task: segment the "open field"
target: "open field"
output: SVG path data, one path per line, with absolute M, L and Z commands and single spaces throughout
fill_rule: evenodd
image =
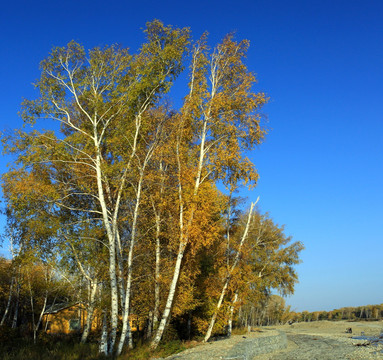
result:
M 378 336 L 383 330 L 383 321 L 370 322 L 322 321 L 312 322 L 298 323 L 291 325 L 275 326 L 266 328 L 284 331 L 287 335 L 288 341 L 288 345 L 287 349 L 276 352 L 255 357 L 254 360 L 309 360 L 356 359 L 383 359 L 383 345 L 373 346 L 374 345 L 360 346 L 356 344 L 362 345 L 367 343 L 367 341 L 354 339 L 352 337 L 362 335 L 363 332 L 365 336 Z M 352 334 L 345 333 L 347 328 L 352 328 Z
M 365 336 L 378 337 L 383 330 L 383 321 L 370 322 L 324 321 L 313 322 L 297 323 L 290 325 L 286 325 L 265 327 L 244 335 L 236 335 L 229 339 L 211 342 L 207 344 L 199 344 L 195 347 L 168 358 L 174 360 L 199 360 L 224 359 L 247 360 L 334 360 L 383 359 L 383 344 L 376 345 L 367 345 L 368 340 L 352 339 L 352 337 L 364 335 Z M 287 334 L 287 348 L 272 352 L 273 340 L 269 341 L 271 346 L 266 346 L 271 352 L 262 355 L 252 356 L 248 348 L 248 342 L 261 337 L 275 338 L 284 343 L 282 347 L 286 345 L 286 338 L 279 337 L 281 333 Z M 346 333 L 346 328 L 352 328 L 352 334 Z M 257 344 L 256 340 L 253 344 Z

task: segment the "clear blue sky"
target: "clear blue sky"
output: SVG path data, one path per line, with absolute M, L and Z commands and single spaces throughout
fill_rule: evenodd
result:
M 197 39 L 206 29 L 210 34 L 210 43 L 214 44 L 228 32 L 237 31 L 237 39 L 248 38 L 252 43 L 248 57 L 248 67 L 259 75 L 257 89 L 267 92 L 271 99 L 264 111 L 268 117 L 270 132 L 265 142 L 251 155 L 260 173 L 259 186 L 251 193 L 243 192 L 250 200 L 260 196 L 261 211 L 268 211 L 277 223 L 286 225 L 286 233 L 305 244 L 306 249 L 302 254 L 303 263 L 297 267 L 300 280 L 294 295 L 286 300 L 297 311 L 331 310 L 338 307 L 383 303 L 383 190 L 383 1 L 332 0 L 280 1 L 162 1 L 42 1 L 3 2 L 0 12 L 1 45 L 0 70 L 0 129 L 21 127 L 21 121 L 17 115 L 23 97 L 30 98 L 35 95 L 31 84 L 39 77 L 38 64 L 50 51 L 53 46 L 62 46 L 74 39 L 88 48 L 99 45 L 117 43 L 135 50 L 143 41 L 142 29 L 147 21 L 157 18 L 168 24 L 181 27 L 189 26 Z M 5 172 L 8 159 L 2 157 L 0 164 L 0 172 Z M 179 93 L 185 84 L 176 86 L 175 93 Z

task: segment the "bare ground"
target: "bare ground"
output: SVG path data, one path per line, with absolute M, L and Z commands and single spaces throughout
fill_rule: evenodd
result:
M 286 325 L 267 327 L 262 328 L 261 331 L 257 331 L 249 333 L 244 336 L 238 335 L 226 340 L 216 341 L 206 344 L 200 344 L 181 353 L 172 356 L 166 359 L 179 360 L 200 360 L 223 359 L 230 349 L 235 345 L 239 345 L 243 338 L 268 336 L 279 333 L 280 330 L 286 333 L 288 340 L 288 346 L 286 349 L 266 354 L 255 356 L 253 360 L 348 360 L 371 359 L 383 359 L 383 344 L 363 346 L 369 342 L 365 340 L 352 339 L 352 337 L 364 335 L 367 336 L 379 336 L 383 330 L 383 321 L 369 322 L 356 322 L 338 321 L 334 322 L 326 321 L 318 321 L 306 323 L 298 323 L 291 325 Z M 346 328 L 352 328 L 353 334 L 346 333 Z
M 228 353 L 234 346 L 239 345 L 245 339 L 257 338 L 262 337 L 275 336 L 280 333 L 271 329 L 266 330 L 268 331 L 256 331 L 248 333 L 244 335 L 233 335 L 230 339 L 224 338 L 206 343 L 196 343 L 196 346 L 188 349 L 180 353 L 170 356 L 165 359 L 169 360 L 217 360 L 225 358 Z M 238 358 L 241 359 L 242 357 Z
M 338 321 L 334 322 L 326 321 L 316 321 L 318 322 L 300 323 L 288 325 L 268 327 L 286 332 L 288 339 L 288 348 L 280 351 L 255 357 L 254 360 L 325 360 L 340 359 L 338 360 L 351 359 L 383 359 L 383 345 L 365 345 L 369 342 L 365 340 L 352 339 L 352 337 L 364 335 L 367 336 L 379 336 L 383 330 L 383 322 L 356 322 Z M 352 328 L 352 334 L 345 333 L 347 328 Z

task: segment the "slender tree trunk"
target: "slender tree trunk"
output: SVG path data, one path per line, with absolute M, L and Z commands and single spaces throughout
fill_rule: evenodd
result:
M 125 292 L 125 308 L 123 314 L 123 325 L 120 339 L 117 352 L 117 355 L 120 355 L 126 340 L 130 343 L 128 344 L 129 348 L 133 348 L 133 345 L 129 320 L 130 304 L 131 285 L 132 273 L 132 268 L 133 254 L 135 243 L 137 231 L 137 224 L 139 212 L 139 208 L 141 200 L 141 193 L 143 181 L 144 174 L 144 170 L 141 170 L 140 174 L 140 178 L 138 184 L 136 198 L 136 203 L 133 216 L 132 229 L 129 251 L 128 256 L 128 260 L 127 264 L 128 270 L 127 280 Z
M 363 316 L 364 310 L 364 308 L 362 308 L 360 314 L 360 318 L 359 316 L 360 320 Z
M 185 227 L 184 216 L 184 204 L 182 180 L 182 168 L 180 154 L 180 148 L 182 136 L 182 129 L 178 136 L 176 148 L 176 156 L 178 172 L 177 176 L 178 180 L 179 212 L 179 226 L 180 230 L 179 243 L 179 247 L 177 257 L 165 307 L 160 324 L 157 329 L 156 334 L 150 345 L 151 349 L 155 349 L 161 340 L 165 328 L 170 318 L 170 314 L 174 298 L 179 277 L 184 253 L 189 239 L 189 231 L 193 222 L 195 207 L 195 203 L 193 203 L 188 222 Z M 201 182 L 201 176 L 203 167 L 205 152 L 205 145 L 207 126 L 207 120 L 205 119 L 203 124 L 203 128 L 199 153 L 200 154 L 194 187 L 193 198 L 196 200 L 198 193 Z
M 90 303 L 88 308 L 86 324 L 85 325 L 81 339 L 81 343 L 85 343 L 87 340 L 90 330 L 91 330 L 94 312 L 95 306 L 95 299 L 97 291 L 98 285 L 96 279 L 95 281 L 91 283 L 91 288 Z
M 12 276 L 9 293 L 7 304 L 1 321 L 0 324 L 1 327 L 4 323 L 6 319 L 10 307 L 13 290 L 13 286 L 15 281 L 15 277 L 13 276 Z
M 116 231 L 117 225 L 112 227 L 108 213 L 104 192 L 102 180 L 101 159 L 100 150 L 96 140 L 97 136 L 96 129 L 95 130 L 95 143 L 97 151 L 96 160 L 96 167 L 98 191 L 99 199 L 102 212 L 104 225 L 106 230 L 109 242 L 109 271 L 111 291 L 111 323 L 110 346 L 109 350 L 111 354 L 113 351 L 117 333 L 118 317 L 118 290 L 116 270 Z
M 221 306 L 233 272 L 236 267 L 238 263 L 241 252 L 241 249 L 245 240 L 246 240 L 249 229 L 252 216 L 253 209 L 258 200 L 254 203 L 251 203 L 246 226 L 243 234 L 233 263 L 226 277 L 219 299 L 212 317 L 207 331 L 203 342 L 207 342 L 211 336 L 212 331 L 219 311 Z
M 34 343 L 36 343 L 36 332 L 35 321 L 34 306 L 33 293 L 32 291 L 30 279 L 28 277 L 28 283 L 30 295 L 30 299 L 32 315 L 32 325 L 33 329 Z
M 153 210 L 155 215 L 156 230 L 155 241 L 155 279 L 154 298 L 153 321 L 152 328 L 155 329 L 157 328 L 159 319 L 160 295 L 160 277 L 161 251 L 161 245 L 160 241 L 161 227 L 161 218 L 162 214 L 161 207 L 157 211 L 156 206 L 154 201 L 152 201 Z M 161 182 L 160 191 L 160 201 L 163 202 L 164 184 L 165 179 L 164 174 L 165 170 L 162 163 L 162 156 L 160 159 Z
M 144 180 L 145 169 L 149 162 L 158 143 L 158 132 L 156 135 L 156 139 L 150 146 L 146 153 L 145 158 L 139 168 L 139 178 L 136 193 L 136 202 L 134 210 L 133 217 L 130 243 L 127 262 L 127 278 L 125 292 L 125 298 L 123 316 L 123 321 L 121 335 L 117 351 L 117 355 L 121 354 L 124 345 L 127 339 L 129 348 L 133 348 L 133 340 L 131 334 L 131 329 L 129 321 L 132 276 L 133 254 L 138 230 L 137 226 L 142 193 L 142 188 Z
M 39 317 L 38 321 L 34 328 L 34 343 L 36 343 L 37 333 L 37 332 L 39 328 L 45 311 L 47 302 L 48 295 L 47 291 L 44 299 L 44 303 L 41 311 Z
M 103 312 L 103 316 L 102 329 L 100 343 L 99 349 L 99 353 L 100 353 L 106 356 L 107 354 L 108 356 L 108 338 L 107 321 L 107 317 L 105 309 Z
M 222 304 L 227 288 L 230 280 L 230 278 L 228 277 L 225 282 L 221 292 L 220 297 L 216 306 L 216 308 L 210 321 L 209 326 L 204 339 L 204 342 L 207 342 L 211 336 L 212 331 L 215 324 L 216 319 L 220 308 Z
M 18 316 L 19 306 L 19 302 L 20 286 L 19 281 L 17 281 L 17 285 L 16 298 L 14 314 L 12 324 L 12 329 L 15 329 L 17 326 Z
M 160 294 L 160 263 L 161 259 L 160 238 L 160 216 L 156 214 L 156 234 L 155 257 L 155 289 L 154 299 L 153 322 L 153 326 L 154 330 L 157 327 L 159 319 Z
M 237 300 L 238 296 L 238 291 L 236 291 L 234 297 L 234 298 L 231 305 L 230 306 L 229 316 L 228 323 L 228 327 L 227 336 L 230 337 L 231 337 L 232 331 L 232 323 L 234 311 L 235 304 Z
M 152 338 L 153 320 L 153 315 L 152 311 L 149 311 L 147 322 L 146 335 L 146 339 L 150 339 Z
M 116 235 L 117 251 L 117 255 L 118 273 L 117 277 L 118 281 L 118 285 L 120 293 L 120 298 L 121 308 L 123 312 L 125 308 L 125 292 L 124 279 L 123 262 L 123 258 L 122 251 L 123 253 L 120 236 L 118 229 L 117 230 Z
M 48 314 L 45 321 L 45 326 L 44 331 L 46 332 L 48 328 L 49 320 L 48 322 L 49 316 L 49 314 Z M 53 308 L 56 302 L 57 296 L 57 294 L 54 299 L 52 305 L 51 303 L 51 308 Z
M 159 327 L 157 329 L 156 334 L 151 344 L 152 349 L 156 348 L 161 340 L 164 331 L 169 317 L 173 301 L 180 272 L 184 251 L 185 251 L 186 243 L 182 242 L 180 244 L 174 271 L 172 280 L 170 286 L 166 304 Z

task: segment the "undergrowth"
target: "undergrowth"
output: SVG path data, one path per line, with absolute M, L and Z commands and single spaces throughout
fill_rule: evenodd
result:
M 3 360 L 99 360 L 115 358 L 116 357 L 106 357 L 98 353 L 98 342 L 81 344 L 78 338 L 62 337 L 40 338 L 35 345 L 32 339 L 17 337 L 7 339 L 7 341 L 0 341 L 0 359 Z M 163 358 L 182 351 L 189 346 L 180 340 L 174 340 L 160 344 L 156 350 L 150 350 L 149 344 L 138 345 L 132 350 L 126 350 L 117 360 L 142 360 L 152 358 Z
M 120 360 L 144 360 L 152 358 L 162 358 L 181 352 L 191 346 L 179 340 L 174 340 L 166 343 L 163 343 L 158 346 L 156 350 L 151 350 L 148 343 L 137 347 L 131 350 L 127 351 L 118 358 Z

